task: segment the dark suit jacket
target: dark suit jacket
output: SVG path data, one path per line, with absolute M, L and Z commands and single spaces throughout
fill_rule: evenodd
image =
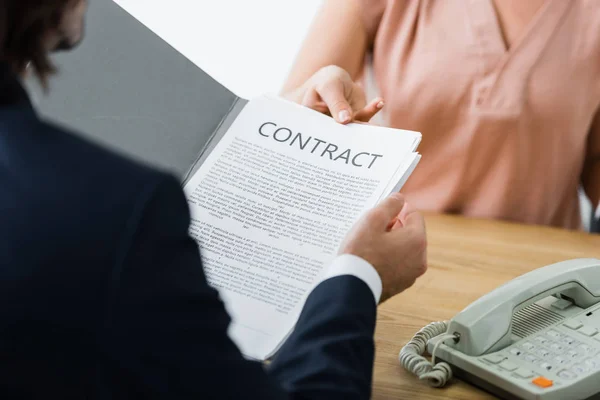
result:
M 356 399 L 369 397 L 374 353 L 373 337 L 376 313 L 373 296 L 365 283 L 351 276 L 333 278 L 319 285 L 309 297 L 295 331 L 267 370 L 261 364 L 245 360 L 226 334 L 230 320 L 216 291 L 207 285 L 197 245 L 188 235 L 189 213 L 179 182 L 169 175 L 138 164 L 88 142 L 37 117 L 16 77 L 0 66 L 0 398 L 113 399 L 204 399 L 221 398 L 244 399 Z

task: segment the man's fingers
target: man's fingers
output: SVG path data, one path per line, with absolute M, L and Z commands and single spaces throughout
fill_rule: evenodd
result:
M 400 193 L 394 193 L 369 212 L 367 219 L 372 226 L 377 229 L 386 230 L 390 230 L 390 223 L 397 218 L 403 208 L 405 203 L 404 198 Z
M 345 92 L 344 83 L 339 78 L 328 82 L 320 88 L 318 86 L 317 91 L 321 98 L 327 105 L 333 118 L 339 123 L 346 124 L 352 121 L 353 114 L 353 110 L 345 96 Z
M 384 106 L 384 102 L 381 98 L 377 98 L 372 101 L 365 107 L 361 110 L 354 114 L 354 120 L 356 121 L 365 122 L 369 122 Z
M 409 203 L 405 203 L 404 207 L 400 213 L 399 218 L 404 228 L 412 230 L 415 234 L 419 236 L 421 235 L 425 236 L 425 222 L 424 218 L 420 212 Z
M 416 210 L 409 202 L 405 204 L 398 218 L 400 224 L 396 224 L 389 234 L 400 242 L 408 240 L 407 243 L 413 251 L 411 252 L 412 262 L 414 266 L 418 267 L 417 271 L 420 275 L 424 274 L 427 269 L 427 239 L 425 221 L 421 213 Z
M 404 226 L 402 222 L 399 218 L 395 218 L 390 224 L 390 229 L 388 230 L 392 230 L 392 231 L 403 227 Z

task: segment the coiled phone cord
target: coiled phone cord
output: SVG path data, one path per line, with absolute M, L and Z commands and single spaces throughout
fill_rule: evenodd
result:
M 443 387 L 452 377 L 452 371 L 450 365 L 444 362 L 435 363 L 435 353 L 439 345 L 448 339 L 456 339 L 456 335 L 444 333 L 447 331 L 448 321 L 432 322 L 420 330 L 414 336 L 401 350 L 399 354 L 399 360 L 401 365 L 407 370 L 417 376 L 420 380 L 425 380 L 431 387 Z M 443 335 L 432 351 L 432 362 L 428 361 L 423 355 L 425 352 L 427 343 L 431 338 Z

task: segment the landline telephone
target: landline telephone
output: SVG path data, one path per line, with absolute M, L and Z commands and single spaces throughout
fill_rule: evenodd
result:
M 512 280 L 477 300 L 449 321 L 435 322 L 421 329 L 401 351 L 399 357 L 401 364 L 408 370 L 435 387 L 443 387 L 453 374 L 503 399 L 520 399 L 553 400 L 600 399 L 600 259 L 575 259 L 543 267 Z M 431 362 L 422 356 L 426 348 L 432 356 Z

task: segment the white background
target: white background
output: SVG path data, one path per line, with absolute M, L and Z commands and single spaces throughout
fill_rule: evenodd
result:
M 114 0 L 171 45 L 214 78 L 239 96 L 249 99 L 264 93 L 278 93 L 288 73 L 315 14 L 321 4 L 320 0 Z

